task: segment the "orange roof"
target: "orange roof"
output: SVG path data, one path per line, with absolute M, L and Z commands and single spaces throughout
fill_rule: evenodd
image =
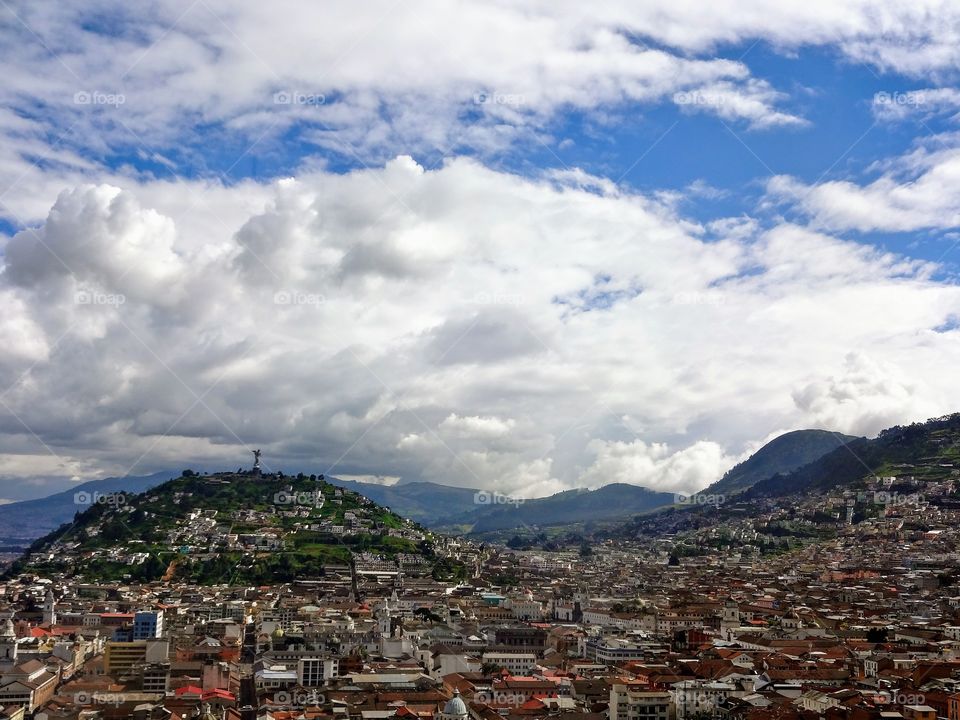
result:
M 202 698 L 204 701 L 215 698 L 233 701 L 236 699 L 233 694 L 226 690 L 215 688 L 203 693 Z

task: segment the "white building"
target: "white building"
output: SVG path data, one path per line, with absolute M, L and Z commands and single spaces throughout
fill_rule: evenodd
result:
M 673 703 L 670 693 L 665 691 L 653 691 L 635 688 L 625 684 L 615 684 L 611 686 L 609 706 L 609 720 L 670 720 Z

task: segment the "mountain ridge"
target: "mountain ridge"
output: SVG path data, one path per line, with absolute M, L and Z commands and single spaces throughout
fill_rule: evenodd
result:
M 792 431 L 779 435 L 765 444 L 747 459 L 732 468 L 720 479 L 700 492 L 706 494 L 724 494 L 731 495 L 747 490 L 755 484 L 776 474 L 795 470 L 858 438 L 822 429 L 805 429 Z
M 79 483 L 74 487 L 47 496 L 0 505 L 0 543 L 25 547 L 35 540 L 71 521 L 77 513 L 89 507 L 99 495 L 125 491 L 142 492 L 178 475 L 179 471 L 164 470 L 144 476 L 117 476 Z M 21 521 L 25 517 L 31 517 L 31 523 L 25 524 Z

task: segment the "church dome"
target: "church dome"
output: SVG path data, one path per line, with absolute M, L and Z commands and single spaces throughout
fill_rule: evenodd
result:
M 443 711 L 443 715 L 449 717 L 465 717 L 469 714 L 465 703 L 461 697 L 458 689 L 455 689 L 453 697 L 447 701 Z

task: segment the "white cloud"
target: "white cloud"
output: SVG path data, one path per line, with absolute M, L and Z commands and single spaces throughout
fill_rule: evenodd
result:
M 686 491 L 708 484 L 772 429 L 824 425 L 857 433 L 958 409 L 960 397 L 950 371 L 960 356 L 960 332 L 943 328 L 960 313 L 959 288 L 933 279 L 932 266 L 788 224 L 764 231 L 749 217 L 702 227 L 679 216 L 675 207 L 641 195 L 503 174 L 462 158 L 429 172 L 403 156 L 377 168 L 342 174 L 314 171 L 264 187 L 211 188 L 218 218 L 184 212 L 208 184 L 80 187 L 61 196 L 44 225 L 13 238 L 0 283 L 6 311 L 0 330 L 11 342 L 0 346 L 0 380 L 6 405 L 53 451 L 64 458 L 91 457 L 104 473 L 200 465 L 233 467 L 249 461 L 248 448 L 263 447 L 266 467 L 339 474 L 399 477 L 484 487 L 526 497 L 618 480 Z M 25 469 L 43 449 L 14 417 L 0 415 L 0 452 L 23 458 Z M 77 303 L 75 292 L 85 284 L 127 297 L 124 304 Z M 849 353 L 860 359 L 852 370 L 842 364 Z M 37 463 L 35 474 L 50 474 L 50 463 Z
M 837 374 L 819 378 L 797 389 L 792 395 L 799 408 L 814 418 L 817 425 L 842 432 L 873 435 L 886 428 L 901 422 L 905 410 L 916 419 L 934 416 L 936 405 L 926 393 L 918 392 L 922 380 L 909 378 L 903 370 L 890 363 L 876 361 L 860 353 L 849 353 Z
M 863 185 L 849 180 L 836 180 L 810 185 L 789 176 L 776 176 L 768 182 L 767 190 L 771 199 L 791 204 L 808 216 L 814 226 L 832 230 L 881 231 L 904 232 L 930 228 L 944 229 L 960 227 L 960 152 L 954 139 L 937 138 L 937 143 L 950 143 L 933 151 L 922 147 L 887 164 L 878 178 Z
M 726 120 L 746 119 L 752 128 L 763 129 L 778 126 L 802 126 L 807 123 L 801 118 L 791 114 L 771 109 L 786 100 L 786 94 L 776 91 L 765 81 L 751 79 L 744 83 L 734 83 L 724 80 L 674 93 L 673 100 L 681 109 L 690 112 L 711 112 Z
M 266 9 L 218 0 L 189 4 L 174 0 L 157 3 L 148 11 L 133 13 L 122 3 L 108 0 L 69 9 L 49 2 L 8 4 L 0 31 L 4 77 L 0 118 L 0 177 L 10 211 L 27 220 L 40 218 L 37 192 L 51 173 L 72 186 L 90 179 L 111 153 L 137 156 L 143 177 L 175 177 L 182 166 L 206 165 L 195 132 L 199 126 L 216 127 L 216 142 L 239 161 L 251 145 L 267 148 L 293 126 L 303 129 L 304 140 L 349 160 L 384 160 L 398 151 L 436 151 L 449 156 L 470 148 L 482 153 L 502 151 L 516 141 L 545 137 L 553 120 L 571 109 L 587 111 L 671 102 L 676 92 L 706 93 L 719 101 L 698 109 L 758 128 L 802 122 L 787 106 L 789 98 L 762 79 L 753 77 L 747 64 L 707 53 L 711 44 L 779 30 L 765 25 L 729 27 L 735 11 L 723 16 L 712 38 L 684 37 L 663 29 L 684 20 L 687 10 L 665 3 L 659 8 L 612 3 L 602 12 L 585 12 L 577 4 L 479 3 L 453 5 L 425 0 L 400 3 L 375 0 L 361 8 L 336 2 L 311 5 L 280 0 Z
M 640 440 L 631 442 L 594 440 L 589 447 L 596 455 L 595 461 L 580 478 L 587 487 L 597 487 L 613 482 L 634 484 L 665 492 L 688 493 L 701 489 L 717 479 L 737 461 L 727 455 L 719 444 L 707 441 L 699 441 L 681 450 L 671 453 L 667 445 L 660 443 L 646 443 Z
M 395 476 L 363 475 L 338 474 L 337 478 L 342 480 L 368 484 L 387 486 L 391 486 L 395 485 L 399 482 L 400 478 Z
M 960 90 L 953 88 L 927 88 L 908 90 L 880 91 L 873 96 L 872 107 L 874 115 L 878 120 L 892 122 L 915 120 L 922 123 L 939 114 L 956 112 L 960 107 Z
M 503 419 L 495 417 L 488 417 L 474 416 L 460 417 L 456 413 L 452 413 L 437 426 L 441 432 L 450 434 L 456 437 L 467 437 L 485 440 L 504 436 L 512 430 L 516 423 L 511 419 Z

